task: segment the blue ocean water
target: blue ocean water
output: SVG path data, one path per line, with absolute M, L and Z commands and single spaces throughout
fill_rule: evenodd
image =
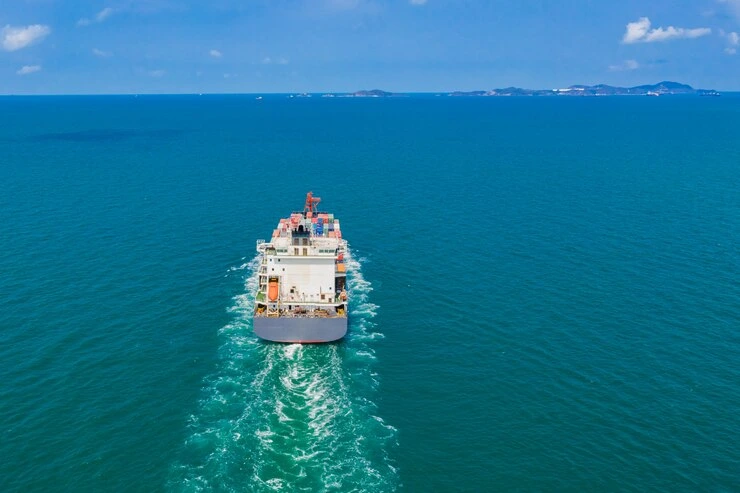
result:
M 291 99 L 281 96 L 148 96 L 0 98 L 0 293 L 0 491 L 740 491 L 740 172 L 740 96 L 715 98 L 505 98 Z M 301 205 L 310 189 L 340 218 L 351 249 L 351 331 L 343 343 L 322 346 L 274 345 L 258 342 L 251 333 L 254 241 L 268 236 L 278 219 Z

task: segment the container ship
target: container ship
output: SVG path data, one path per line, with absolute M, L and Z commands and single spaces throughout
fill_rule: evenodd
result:
M 253 322 L 254 333 L 259 337 L 270 341 L 290 343 L 318 343 L 334 341 L 343 338 L 347 331 L 348 321 L 348 296 L 346 288 L 346 267 L 344 259 L 348 245 L 342 237 L 339 221 L 333 214 L 317 210 L 321 199 L 308 192 L 303 212 L 294 212 L 288 217 L 280 220 L 269 241 L 257 240 L 257 250 L 260 255 L 258 291 L 256 295 Z

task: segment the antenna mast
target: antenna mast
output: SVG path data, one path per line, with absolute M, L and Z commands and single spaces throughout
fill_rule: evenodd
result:
M 321 198 L 317 197 L 313 197 L 312 191 L 308 191 L 306 198 L 306 202 L 304 208 L 304 212 L 317 212 L 317 205 L 321 202 Z

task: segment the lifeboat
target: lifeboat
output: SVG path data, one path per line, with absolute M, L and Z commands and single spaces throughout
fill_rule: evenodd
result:
M 268 287 L 268 299 L 273 302 L 278 299 L 279 285 L 278 280 L 273 278 L 274 279 L 270 279 Z

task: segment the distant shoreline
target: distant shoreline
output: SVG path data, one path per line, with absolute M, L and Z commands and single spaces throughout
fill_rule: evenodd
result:
M 643 85 L 631 87 L 623 87 L 600 84 L 591 86 L 585 85 L 572 85 L 565 88 L 543 89 L 526 89 L 515 87 L 511 87 L 488 90 L 442 92 L 441 94 L 455 97 L 503 97 L 522 96 L 555 97 L 614 96 L 651 96 L 676 95 L 720 96 L 721 92 L 711 89 L 694 89 L 691 85 L 668 81 L 663 81 L 656 84 Z M 352 93 L 346 96 L 357 97 L 391 97 L 399 95 L 389 92 L 376 89 L 369 91 L 365 90 Z

